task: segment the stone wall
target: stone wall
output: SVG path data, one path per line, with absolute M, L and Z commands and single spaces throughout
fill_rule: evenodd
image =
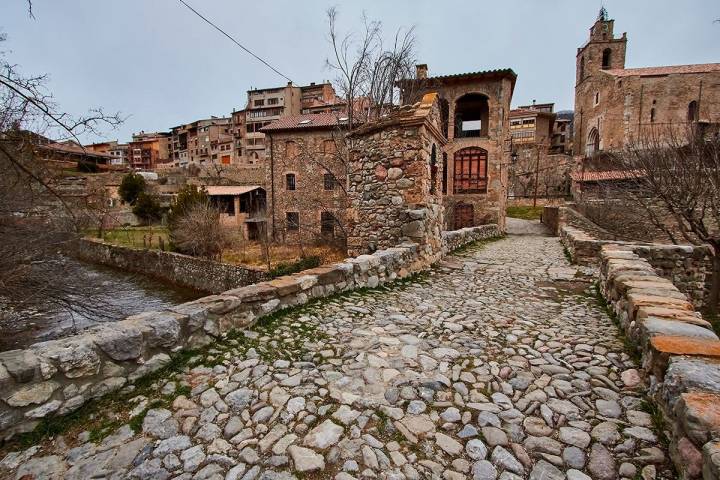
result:
M 467 228 L 451 231 L 443 231 L 443 253 L 449 253 L 468 244 L 478 241 L 492 238 L 496 238 L 503 235 L 496 224 L 489 224 L 480 226 Z
M 365 254 L 406 241 L 417 242 L 420 246 L 422 255 L 430 262 L 437 260 L 442 252 L 441 236 L 444 216 L 441 191 L 442 163 L 439 156 L 445 141 L 437 126 L 439 114 L 436 94 L 426 94 L 419 105 L 404 107 L 385 120 L 370 124 L 353 132 L 351 137 L 349 186 L 348 191 L 351 207 L 348 213 L 348 251 L 350 255 Z
M 648 262 L 659 276 L 671 281 L 677 288 L 689 297 L 695 308 L 701 309 L 706 305 L 710 290 L 710 280 L 712 268 L 712 261 L 708 247 L 685 245 L 642 244 L 608 240 L 598 240 L 582 230 L 569 226 L 561 226 L 560 231 L 560 240 L 567 250 L 573 262 L 582 265 L 599 266 L 601 259 L 600 252 L 605 245 L 613 245 L 627 249 Z
M 682 292 L 669 280 L 659 276 L 651 263 L 634 252 L 632 246 L 605 245 L 601 250 L 600 289 L 626 336 L 641 353 L 643 367 L 650 377 L 651 394 L 661 407 L 671 433 L 670 452 L 681 478 L 695 478 L 720 479 L 720 444 L 716 440 L 720 431 L 720 341 L 707 322 L 702 319 Z
M 266 279 L 266 274 L 263 270 L 212 261 L 171 252 L 156 250 L 135 249 L 113 245 L 90 239 L 81 239 L 74 250 L 75 255 L 83 260 L 113 267 L 158 278 L 173 284 L 203 292 L 216 293 L 254 283 Z
M 376 287 L 430 267 L 419 244 L 404 243 L 394 247 L 272 280 L 229 290 L 161 311 L 145 312 L 114 323 L 103 324 L 76 336 L 34 344 L 27 349 L 0 352 L 0 438 L 7 439 L 19 433 L 32 430 L 43 417 L 68 414 L 90 400 L 120 389 L 140 378 L 169 364 L 173 352 L 205 346 L 232 330 L 246 328 L 259 318 L 285 308 L 303 304 L 310 300 L 362 287 Z M 498 226 L 488 225 L 451 232 L 446 237 L 449 245 L 442 250 L 449 251 L 472 241 L 498 235 Z
M 553 232 L 558 236 L 562 226 L 567 225 L 580 229 L 597 239 L 608 240 L 618 240 L 617 236 L 604 229 L 573 208 L 573 204 L 558 206 L 543 206 L 542 222 Z

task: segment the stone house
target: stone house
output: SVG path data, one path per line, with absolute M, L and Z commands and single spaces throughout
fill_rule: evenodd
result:
M 510 105 L 517 75 L 510 69 L 493 70 L 429 77 L 427 65 L 418 65 L 416 79 L 400 81 L 401 101 L 405 104 L 411 103 L 424 93 L 437 92 L 440 111 L 441 133 L 449 140 L 440 154 L 443 167 L 441 191 L 444 195 L 444 204 L 446 212 L 445 229 L 455 229 L 482 224 L 495 223 L 504 231 L 510 148 L 509 119 Z
M 268 215 L 269 227 L 275 240 L 290 243 L 308 242 L 343 243 L 346 236 L 346 224 L 345 217 L 348 201 L 346 188 L 347 162 L 344 135 L 347 118 L 337 113 L 326 112 L 317 114 L 305 114 L 286 116 L 261 129 L 267 141 L 266 182 L 268 190 Z
M 574 133 L 575 157 L 591 157 L 600 151 L 621 149 L 639 139 L 650 136 L 681 135 L 690 127 L 703 129 L 720 124 L 720 63 L 636 68 L 625 68 L 627 33 L 617 38 L 614 33 L 614 22 L 603 8 L 590 30 L 589 40 L 577 50 L 575 100 Z
M 444 217 L 443 194 L 443 168 L 440 156 L 448 141 L 442 131 L 442 118 L 438 93 L 427 93 L 418 104 L 405 106 L 383 118 L 356 128 L 348 136 L 350 167 L 348 186 L 350 205 L 348 212 L 348 254 L 354 256 L 396 246 L 407 240 L 418 243 L 420 247 L 419 256 L 429 262 L 437 260 L 441 254 Z

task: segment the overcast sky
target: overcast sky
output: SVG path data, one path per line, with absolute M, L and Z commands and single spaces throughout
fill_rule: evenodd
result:
M 28 74 L 48 73 L 50 77 L 49 86 L 62 108 L 74 114 L 98 106 L 130 117 L 118 130 L 107 132 L 107 137 L 127 141 L 133 132 L 159 130 L 213 115 L 227 115 L 234 108 L 243 108 L 248 88 L 280 86 L 286 81 L 231 43 L 175 0 L 33 0 L 35 19 L 28 18 L 26 0 L 0 0 L 0 30 L 9 36 L 3 48 L 11 61 Z M 342 29 L 358 25 L 362 12 L 382 21 L 387 33 L 399 27 L 416 25 L 419 61 L 429 64 L 431 75 L 511 67 L 519 75 L 512 106 L 532 102 L 555 102 L 557 110 L 573 108 L 575 49 L 584 43 L 601 4 L 600 0 L 434 0 L 302 0 L 186 0 L 298 84 L 334 79 L 335 74 L 323 66 L 329 51 L 325 10 L 334 4 L 339 10 Z M 627 67 L 720 62 L 720 24 L 712 21 L 720 16 L 720 3 L 716 0 L 608 0 L 604 2 L 618 33 L 629 32 Z

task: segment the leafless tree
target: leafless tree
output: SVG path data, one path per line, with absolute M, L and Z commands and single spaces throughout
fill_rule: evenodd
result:
M 327 10 L 329 29 L 329 40 L 332 50 L 331 57 L 326 60 L 327 67 L 339 74 L 336 82 L 347 106 L 348 125 L 353 125 L 358 121 L 367 121 L 373 118 L 378 118 L 390 111 L 399 99 L 398 81 L 414 78 L 415 73 L 416 55 L 415 50 L 416 40 L 414 27 L 399 29 L 395 32 L 392 44 L 388 46 L 383 41 L 383 31 L 381 22 L 369 19 L 363 14 L 361 31 L 342 34 L 337 30 L 338 10 L 333 7 Z
M 90 110 L 88 114 L 75 116 L 61 110 L 46 87 L 46 77 L 42 75 L 23 75 L 15 64 L 11 63 L 6 52 L 0 50 L 0 170 L 3 174 L 0 178 L 0 301 L 4 315 L 32 306 L 34 310 L 59 307 L 78 310 L 97 309 L 96 305 L 85 304 L 76 294 L 73 283 L 66 280 L 72 277 L 58 253 L 64 251 L 78 236 L 84 227 L 87 217 L 83 211 L 83 202 L 63 191 L 64 172 L 43 160 L 39 153 L 49 137 L 55 140 L 72 139 L 79 143 L 79 136 L 88 133 L 97 133 L 101 127 L 116 127 L 122 120 L 118 114 L 108 115 L 100 109 Z M 4 34 L 0 39 L 0 45 L 5 39 Z
M 684 132 L 677 129 L 650 132 L 624 150 L 610 153 L 608 161 L 611 168 L 625 172 L 622 188 L 617 189 L 616 196 L 627 210 L 632 208 L 642 211 L 649 222 L 673 243 L 686 243 L 709 246 L 713 257 L 713 275 L 709 307 L 713 314 L 717 312 L 720 289 L 720 139 L 716 133 L 708 135 L 693 124 Z
M 208 201 L 196 203 L 183 215 L 175 221 L 171 231 L 172 243 L 182 252 L 194 256 L 214 260 L 221 260 L 223 251 L 233 243 L 233 236 L 229 228 L 222 225 L 221 218 L 221 211 Z

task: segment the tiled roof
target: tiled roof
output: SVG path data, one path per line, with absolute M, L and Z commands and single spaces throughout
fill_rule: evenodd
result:
M 230 195 L 235 196 L 250 192 L 262 188 L 259 186 L 206 186 L 205 188 L 209 196 Z
M 338 113 L 327 113 L 308 114 L 294 115 L 281 118 L 262 128 L 261 132 L 268 132 L 288 130 L 311 129 L 315 128 L 326 129 L 347 124 L 347 118 Z
M 105 153 L 95 152 L 89 149 L 83 147 L 74 142 L 53 142 L 43 145 L 39 145 L 39 148 L 55 151 L 74 154 L 106 158 L 113 158 L 112 155 Z
M 573 181 L 582 182 L 604 181 L 615 180 L 620 180 L 637 178 L 645 176 L 643 170 L 612 170 L 610 171 L 575 171 L 570 174 Z
M 514 78 L 518 75 L 510 68 L 506 68 L 504 69 L 499 69 L 479 71 L 446 75 L 430 77 L 427 78 L 427 80 L 461 79 L 468 78 L 497 75 L 505 75 L 510 76 Z
M 707 64 L 682 65 L 672 66 L 665 66 L 638 68 L 622 69 L 617 69 L 603 70 L 604 72 L 614 76 L 622 77 L 635 76 L 660 76 L 674 74 L 693 74 L 715 72 L 720 72 L 720 63 L 711 63 Z

